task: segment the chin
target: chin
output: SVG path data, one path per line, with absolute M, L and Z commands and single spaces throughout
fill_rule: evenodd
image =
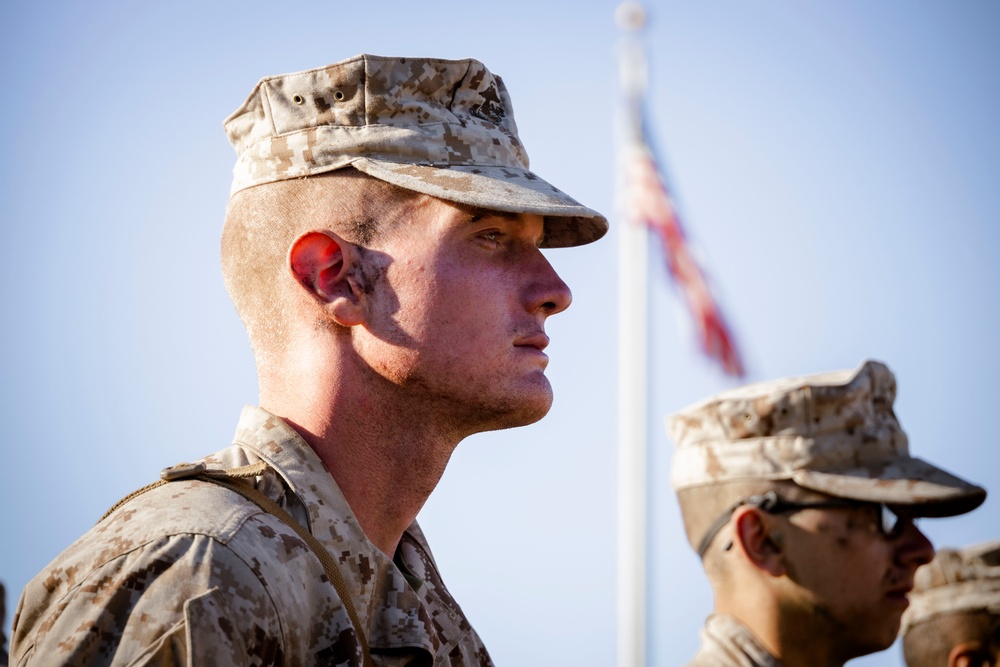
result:
M 553 404 L 553 393 L 547 379 L 543 377 L 544 386 L 538 388 L 538 391 L 533 393 L 530 400 L 526 401 L 525 410 L 525 420 L 524 425 L 535 423 L 540 420 L 548 414 Z
M 837 657 L 845 662 L 863 656 L 887 650 L 895 641 L 900 627 L 902 612 L 873 605 L 866 608 L 855 607 L 852 613 L 847 613 L 845 609 L 838 614 L 837 633 L 839 649 Z
M 877 636 L 868 637 L 869 641 L 856 652 L 857 657 L 883 651 L 889 648 L 896 640 L 900 624 L 897 622 L 890 627 L 886 626 L 882 628 L 882 632 Z
M 547 415 L 551 407 L 551 399 L 543 407 L 539 407 L 525 414 L 519 426 L 532 424 L 537 422 Z
M 484 407 L 483 415 L 492 413 L 492 419 L 486 419 L 491 424 L 482 430 L 499 430 L 526 426 L 537 422 L 547 415 L 551 407 L 553 400 L 551 391 L 549 388 L 546 392 L 519 400 L 510 400 L 498 410 L 496 403 L 489 407 Z

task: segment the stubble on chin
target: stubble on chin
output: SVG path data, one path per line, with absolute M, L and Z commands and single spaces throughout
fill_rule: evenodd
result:
M 411 383 L 424 386 L 457 430 L 466 436 L 481 432 L 501 430 L 525 426 L 538 422 L 548 414 L 553 402 L 553 392 L 547 379 L 541 374 L 533 380 L 530 387 L 513 390 L 504 394 L 489 391 L 488 387 L 478 392 L 470 388 L 460 393 L 436 392 L 420 378 L 411 378 Z

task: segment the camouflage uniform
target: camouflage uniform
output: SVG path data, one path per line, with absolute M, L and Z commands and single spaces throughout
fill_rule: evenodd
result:
M 163 485 L 128 502 L 73 544 L 26 587 L 14 622 L 12 664 L 133 665 L 361 665 L 360 648 L 348 617 L 316 556 L 288 526 L 228 490 L 201 481 L 183 480 Z M 255 480 L 255 486 L 309 529 L 334 556 L 348 586 L 357 592 L 352 601 L 364 626 L 376 665 L 430 664 L 492 665 L 486 649 L 445 587 L 417 522 L 407 528 L 392 560 L 368 541 L 336 484 L 311 448 L 285 422 L 261 409 L 249 407 L 244 409 L 232 446 L 203 460 L 212 468 L 232 468 L 263 460 L 273 469 Z
M 731 616 L 720 614 L 712 614 L 706 621 L 701 633 L 701 646 L 697 654 L 687 667 L 781 667 L 781 663 L 768 652 L 745 626 Z

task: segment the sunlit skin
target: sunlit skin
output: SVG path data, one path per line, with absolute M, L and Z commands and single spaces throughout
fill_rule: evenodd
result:
M 288 420 L 313 447 L 335 479 L 371 542 L 390 555 L 437 483 L 455 446 L 471 433 L 532 423 L 546 414 L 552 403 L 552 389 L 544 373 L 547 366 L 545 320 L 570 306 L 571 293 L 538 248 L 543 239 L 543 218 L 535 215 L 494 213 L 422 196 L 408 211 L 404 222 L 386 232 L 368 248 L 358 248 L 326 229 L 302 235 L 289 251 L 290 285 L 301 293 L 301 309 L 281 377 L 262 379 L 261 406 Z
M 402 390 L 399 399 L 416 405 L 421 414 L 436 413 L 439 423 L 455 429 L 454 438 L 459 439 L 478 431 L 530 424 L 548 413 L 553 393 L 544 372 L 549 360 L 544 351 L 549 342 L 543 327 L 548 316 L 566 310 L 571 294 L 538 248 L 544 236 L 541 216 L 506 214 L 470 209 L 425 198 L 416 210 L 418 223 L 404 226 L 380 248 L 395 260 L 389 264 L 379 286 L 384 287 L 383 298 L 375 298 L 367 314 L 366 336 L 359 339 L 358 351 L 378 373 Z
M 904 531 L 892 540 L 879 533 L 875 506 L 844 509 L 809 509 L 786 515 L 771 514 L 749 506 L 738 509 L 732 520 L 733 549 L 723 556 L 731 576 L 716 590 L 716 610 L 738 617 L 785 667 L 838 667 L 850 659 L 888 648 L 896 637 L 916 569 L 931 560 L 935 551 L 929 541 L 910 519 L 904 519 Z

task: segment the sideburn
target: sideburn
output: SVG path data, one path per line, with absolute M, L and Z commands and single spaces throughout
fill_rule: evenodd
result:
M 358 284 L 358 288 L 367 296 L 371 296 L 379 282 L 385 277 L 386 268 L 377 253 L 357 244 L 356 249 L 358 259 L 354 276 Z

